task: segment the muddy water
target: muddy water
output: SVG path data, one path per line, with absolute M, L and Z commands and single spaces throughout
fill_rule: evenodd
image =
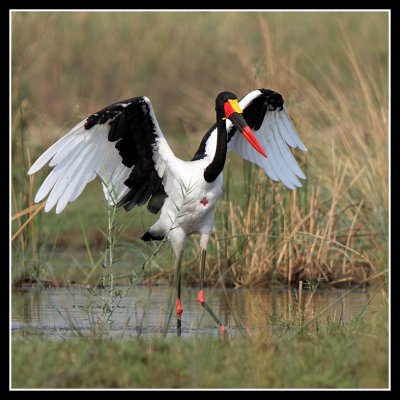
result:
M 176 335 L 176 319 L 173 311 L 174 303 L 171 298 L 171 288 L 161 287 L 135 286 L 120 300 L 110 318 L 111 325 L 99 323 L 110 314 L 102 310 L 104 292 L 98 291 L 93 293 L 81 288 L 34 289 L 16 290 L 12 291 L 12 330 L 14 335 L 41 335 L 57 339 L 61 339 L 73 335 L 88 334 L 105 326 L 110 326 L 109 335 L 126 337 L 133 336 L 148 337 L 154 335 Z M 241 289 L 209 289 L 206 293 L 206 300 L 214 311 L 228 327 L 229 335 L 236 336 L 246 332 L 269 331 L 276 328 L 283 329 L 285 324 L 295 323 L 301 318 L 311 319 L 320 311 L 343 295 L 343 290 L 307 292 L 303 290 L 300 307 L 298 293 L 292 289 L 255 290 Z M 182 320 L 182 336 L 211 335 L 217 336 L 219 332 L 214 321 L 197 302 L 197 289 L 193 288 L 182 289 L 182 301 L 184 309 Z M 324 314 L 323 319 L 347 321 L 355 317 L 366 304 L 371 295 L 368 291 L 359 291 L 350 294 Z

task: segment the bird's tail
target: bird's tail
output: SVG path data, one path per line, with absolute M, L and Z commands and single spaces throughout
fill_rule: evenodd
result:
M 158 241 L 163 240 L 165 236 L 159 236 L 161 235 L 152 234 L 149 230 L 140 238 L 144 241 Z

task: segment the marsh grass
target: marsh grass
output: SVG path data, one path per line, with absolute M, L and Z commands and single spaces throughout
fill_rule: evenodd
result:
M 266 282 L 283 282 L 296 284 L 301 280 L 315 281 L 320 279 L 329 284 L 355 283 L 365 279 L 375 268 L 374 263 L 367 253 L 373 241 L 369 228 L 359 221 L 360 214 L 364 201 L 349 205 L 348 200 L 340 201 L 349 189 L 344 184 L 346 171 L 342 164 L 334 170 L 334 184 L 330 195 L 325 201 L 320 194 L 324 188 L 318 183 L 309 188 L 304 188 L 305 193 L 288 191 L 275 183 L 272 189 L 266 188 L 261 173 L 251 166 L 250 179 L 246 181 L 248 197 L 245 206 L 238 205 L 227 196 L 222 203 L 222 218 L 215 233 L 217 257 L 221 261 L 226 281 L 237 286 L 265 286 Z
M 12 135 L 13 165 L 11 195 L 13 214 L 11 220 L 13 231 L 11 238 L 18 262 L 14 267 L 12 271 L 12 277 L 14 282 L 20 282 L 26 279 L 40 282 L 45 274 L 46 269 L 46 264 L 41 258 L 41 253 L 47 238 L 41 227 L 42 214 L 40 212 L 44 205 L 33 203 L 35 182 L 35 177 L 30 177 L 25 173 L 31 164 L 30 150 L 25 146 L 26 124 L 25 105 L 22 103 L 14 116 Z M 47 255 L 51 258 L 51 250 Z
M 13 250 L 17 273 L 14 278 L 46 275 L 48 255 L 43 250 L 80 245 L 88 252 L 103 248 L 105 238 L 98 232 L 104 224 L 103 197 L 90 186 L 76 203 L 68 207 L 62 225 L 59 216 L 42 213 L 32 199 L 44 175 L 27 178 L 26 172 L 36 156 L 79 120 L 112 101 L 144 94 L 151 98 L 160 122 L 175 153 L 185 159 L 189 159 L 205 131 L 214 119 L 213 101 L 217 92 L 228 88 L 241 95 L 256 87 L 268 87 L 283 94 L 291 117 L 309 151 L 305 154 L 294 151 L 307 177 L 302 188 L 292 191 L 268 179 L 262 171 L 231 153 L 226 167 L 224 197 L 219 203 L 213 237 L 208 253 L 206 278 L 209 285 L 256 286 L 285 283 L 297 286 L 300 280 L 342 286 L 355 284 L 386 268 L 388 233 L 388 156 L 387 13 L 203 13 L 68 13 L 14 13 L 13 18 L 13 185 Z M 155 220 L 141 209 L 131 213 L 133 222 L 120 237 L 121 248 L 129 250 L 121 259 L 136 254 L 135 260 L 154 251 L 131 239 L 139 236 Z M 164 250 L 147 265 L 148 276 L 172 282 L 171 251 Z M 185 254 L 183 276 L 187 283 L 198 282 L 198 239 L 194 238 Z M 235 45 L 229 39 L 232 26 L 248 26 L 235 39 Z M 100 53 L 114 54 L 95 63 Z M 147 31 L 149 24 L 158 28 Z M 90 274 L 91 283 L 98 278 Z M 178 63 L 179 59 L 191 61 Z

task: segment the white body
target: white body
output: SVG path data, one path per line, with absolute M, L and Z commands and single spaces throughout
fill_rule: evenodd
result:
M 204 180 L 204 170 L 210 162 L 206 159 L 190 162 L 177 160 L 177 163 L 181 165 L 174 180 L 177 185 L 174 191 L 175 195 L 166 199 L 160 213 L 160 218 L 155 224 L 150 227 L 149 232 L 156 236 L 164 236 L 176 243 L 182 241 L 186 235 L 197 233 L 207 236 L 211 234 L 214 221 L 215 211 L 216 205 L 223 192 L 223 174 L 221 173 L 214 182 L 209 183 Z

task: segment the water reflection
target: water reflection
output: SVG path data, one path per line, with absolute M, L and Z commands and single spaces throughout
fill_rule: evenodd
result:
M 320 311 L 343 295 L 344 291 L 319 291 L 313 292 L 303 291 L 301 297 L 294 289 L 265 289 L 261 290 L 239 289 L 209 289 L 206 293 L 207 302 L 228 328 L 229 335 L 234 336 L 246 332 L 255 332 L 272 330 L 275 321 L 296 322 L 300 318 L 307 320 L 311 319 Z M 100 291 L 91 294 L 87 289 L 70 288 L 40 290 L 36 289 L 15 290 L 12 294 L 12 329 L 15 334 L 37 334 L 59 338 L 79 333 L 90 333 L 107 313 L 102 311 L 104 293 Z M 174 304 L 171 288 L 159 287 L 135 286 L 121 299 L 111 318 L 112 322 L 110 334 L 116 336 L 137 336 L 162 335 L 164 331 L 168 335 L 176 335 L 176 319 L 173 312 Z M 197 288 L 187 288 L 182 290 L 182 301 L 184 309 L 182 320 L 182 336 L 207 335 L 217 336 L 219 333 L 214 321 L 197 302 Z M 354 317 L 367 303 L 370 296 L 369 291 L 358 291 L 350 294 L 337 304 L 332 307 L 326 315 L 335 320 L 347 321 Z

